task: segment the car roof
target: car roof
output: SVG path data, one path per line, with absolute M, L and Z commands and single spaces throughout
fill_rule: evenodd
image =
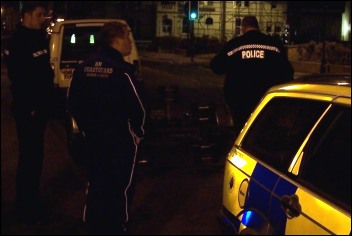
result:
M 294 81 L 298 82 L 307 83 L 307 82 L 312 83 L 322 84 L 335 85 L 340 85 L 345 84 L 343 85 L 351 86 L 351 75 L 349 74 L 313 74 L 311 75 L 301 76 Z
M 344 97 L 351 98 L 351 74 L 314 74 L 300 77 L 296 79 L 291 82 L 275 86 L 269 89 L 268 93 L 285 91 L 286 92 L 298 92 L 316 94 L 321 94 L 339 97 Z

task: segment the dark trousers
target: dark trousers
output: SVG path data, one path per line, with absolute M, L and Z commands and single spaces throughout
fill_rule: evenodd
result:
M 230 108 L 231 113 L 233 121 L 234 137 L 234 138 L 238 138 L 237 137 L 242 129 L 245 123 L 249 116 L 248 112 L 242 111 L 239 109 Z
M 34 218 L 39 211 L 39 194 L 40 180 L 44 157 L 44 143 L 45 127 L 49 116 L 37 112 L 33 117 L 29 113 L 19 112 L 13 112 L 16 124 L 19 146 L 19 154 L 16 181 L 16 212 L 18 217 L 23 218 L 29 217 Z
M 136 148 L 132 143 L 111 143 L 108 141 L 96 141 L 88 142 L 88 147 L 89 159 L 87 169 L 88 180 L 87 199 L 85 214 L 85 221 L 91 233 L 99 235 L 122 235 L 127 234 L 127 224 L 129 217 L 129 210 L 133 196 L 135 187 L 133 176 L 134 166 L 134 159 Z

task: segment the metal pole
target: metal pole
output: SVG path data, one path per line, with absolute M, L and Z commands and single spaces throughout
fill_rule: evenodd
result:
M 190 50 L 191 62 L 195 61 L 194 60 L 194 46 L 195 42 L 193 41 L 195 41 L 194 28 L 194 20 L 191 20 L 190 23 L 190 32 L 191 46 Z
M 326 20 L 327 6 L 326 1 L 324 1 L 324 5 L 323 20 L 322 38 L 323 42 L 322 47 L 322 55 L 321 62 L 320 73 L 323 74 L 327 72 L 326 67 L 326 55 L 325 50 L 326 32 Z
M 226 26 L 226 1 L 221 1 L 222 3 L 222 12 L 221 27 L 221 39 L 224 43 L 225 39 L 226 35 L 225 36 Z

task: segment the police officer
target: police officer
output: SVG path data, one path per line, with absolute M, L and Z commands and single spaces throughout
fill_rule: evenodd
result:
M 79 127 L 85 135 L 88 149 L 87 177 L 88 179 L 87 200 L 83 219 L 93 234 L 109 234 L 113 235 L 120 234 L 126 234 L 126 225 L 129 219 L 129 208 L 133 191 L 133 175 L 139 144 L 144 135 L 145 110 L 140 93 L 140 88 L 134 76 L 134 66 L 124 61 L 123 57 L 130 54 L 132 47 L 130 39 L 128 26 L 118 22 L 108 22 L 103 26 L 100 38 L 102 45 L 101 49 L 87 57 L 75 70 L 68 93 L 68 110 L 75 119 Z
M 267 89 L 273 85 L 289 81 L 293 79 L 293 68 L 288 59 L 286 53 L 284 46 L 280 40 L 260 32 L 258 22 L 255 16 L 245 16 L 242 20 L 241 28 L 243 35 L 234 38 L 225 44 L 223 49 L 210 60 L 210 67 L 215 74 L 226 74 L 224 85 L 224 96 L 232 114 L 234 122 L 235 135 L 237 135 L 243 126 L 246 120 Z
M 16 181 L 16 218 L 22 223 L 35 223 L 40 221 L 43 213 L 41 208 L 39 192 L 40 188 L 40 180 L 44 157 L 44 141 L 45 129 L 49 116 L 53 95 L 53 80 L 54 76 L 53 71 L 50 65 L 49 42 L 46 31 L 42 29 L 45 22 L 45 2 L 24 1 L 21 11 L 22 20 L 9 42 L 4 54 L 8 69 L 8 76 L 11 82 L 12 102 L 12 110 L 15 120 L 19 145 L 19 154 Z

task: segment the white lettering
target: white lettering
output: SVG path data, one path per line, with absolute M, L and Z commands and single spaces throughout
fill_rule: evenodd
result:
M 35 52 L 32 54 L 34 58 L 35 57 L 39 57 L 39 56 L 47 54 L 48 52 L 45 48 L 44 50 L 40 50 L 36 52 Z
M 243 51 L 242 52 L 242 59 L 246 59 L 255 58 L 264 59 L 265 53 L 264 55 L 264 50 L 245 50 Z
M 95 67 L 99 67 L 102 66 L 102 62 L 98 61 L 95 62 Z
M 113 73 L 113 68 L 107 67 L 99 67 L 99 65 L 103 64 L 100 62 L 96 62 L 95 65 L 98 65 L 98 67 L 85 67 L 83 68 L 85 74 L 86 72 L 86 76 L 90 77 L 94 77 L 107 78 Z

